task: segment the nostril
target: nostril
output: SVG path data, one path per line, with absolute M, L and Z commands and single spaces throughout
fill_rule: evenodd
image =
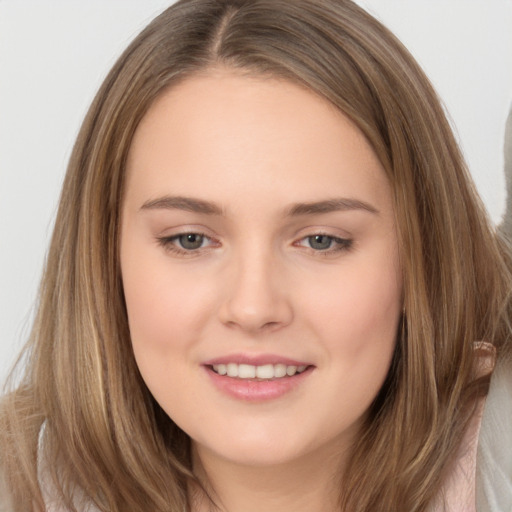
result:
M 238 273 L 232 276 L 233 281 L 225 283 L 225 294 L 219 310 L 219 317 L 222 323 L 231 328 L 237 328 L 253 332 L 267 332 L 275 330 L 289 323 L 292 317 L 292 306 L 286 294 L 276 281 L 258 270 L 251 267 L 251 272 Z

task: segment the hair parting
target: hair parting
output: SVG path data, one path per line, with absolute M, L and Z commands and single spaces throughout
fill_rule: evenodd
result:
M 438 491 L 470 418 L 474 397 L 485 394 L 490 376 L 475 379 L 474 341 L 483 340 L 493 344 L 499 357 L 510 357 L 512 330 L 512 262 L 509 242 L 492 227 L 474 187 L 439 100 L 427 78 L 406 49 L 384 26 L 349 0 L 180 0 L 155 19 L 127 48 L 101 86 L 85 118 L 71 156 L 39 294 L 38 312 L 25 352 L 24 375 L 0 403 L 0 464 L 16 512 L 44 508 L 49 495 L 69 510 L 77 512 L 85 502 L 94 504 L 101 511 L 163 512 L 192 510 L 189 495 L 190 481 L 205 489 L 192 470 L 189 438 L 160 408 L 140 377 L 132 352 L 119 265 L 119 229 L 128 151 L 139 122 L 164 91 L 193 75 L 224 70 L 291 81 L 327 99 L 363 132 L 385 169 L 393 191 L 404 286 L 404 309 L 391 371 L 369 414 L 340 481 L 340 510 L 355 512 L 382 510 L 424 511 Z

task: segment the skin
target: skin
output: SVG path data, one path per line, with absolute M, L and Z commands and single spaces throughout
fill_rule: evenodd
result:
M 332 478 L 342 467 L 368 409 L 382 385 L 390 365 L 402 303 L 402 287 L 391 190 L 378 159 L 359 130 L 327 101 L 291 82 L 245 75 L 226 69 L 213 69 L 188 79 L 163 94 L 150 109 L 137 129 L 129 155 L 121 231 L 121 266 L 134 354 L 143 378 L 158 403 L 192 439 L 194 466 L 224 511 L 334 511 L 337 494 Z M 308 362 L 311 369 L 299 385 L 276 399 L 252 402 L 228 396 L 213 385 L 204 364 L 208 359 L 234 354 L 271 354 Z M 212 202 L 219 212 L 190 211 L 165 198 L 179 196 Z M 289 214 L 294 205 L 330 201 L 343 198 L 345 207 L 324 212 L 302 207 Z M 200 249 L 185 250 L 176 236 L 188 233 L 205 234 Z M 311 237 L 318 234 L 329 236 L 325 251 Z M 207 510 L 206 501 L 197 500 L 196 510 Z

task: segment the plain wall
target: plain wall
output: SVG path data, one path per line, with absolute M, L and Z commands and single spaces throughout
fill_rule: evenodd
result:
M 104 76 L 129 41 L 157 14 L 173 2 L 166 0 L 0 0 L 0 383 L 6 377 L 8 369 L 29 332 L 38 284 L 50 235 L 61 184 L 73 142 L 87 108 Z M 498 223 L 504 210 L 505 193 L 502 146 L 505 121 L 512 93 L 512 0 L 359 0 L 361 4 L 378 17 L 398 35 L 424 68 L 442 97 L 459 137 L 475 181 L 493 220 Z

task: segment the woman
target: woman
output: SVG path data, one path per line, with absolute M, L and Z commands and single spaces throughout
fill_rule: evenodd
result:
M 473 506 L 476 439 L 495 355 L 502 380 L 510 374 L 511 261 L 509 245 L 494 232 L 478 199 L 436 95 L 412 57 L 386 29 L 349 1 L 222 1 L 190 0 L 178 2 L 153 21 L 127 49 L 103 84 L 85 120 L 71 158 L 41 290 L 40 307 L 27 351 L 29 358 L 25 379 L 2 403 L 1 463 L 15 510 L 226 510 L 322 510 L 373 511 L 468 510 Z

